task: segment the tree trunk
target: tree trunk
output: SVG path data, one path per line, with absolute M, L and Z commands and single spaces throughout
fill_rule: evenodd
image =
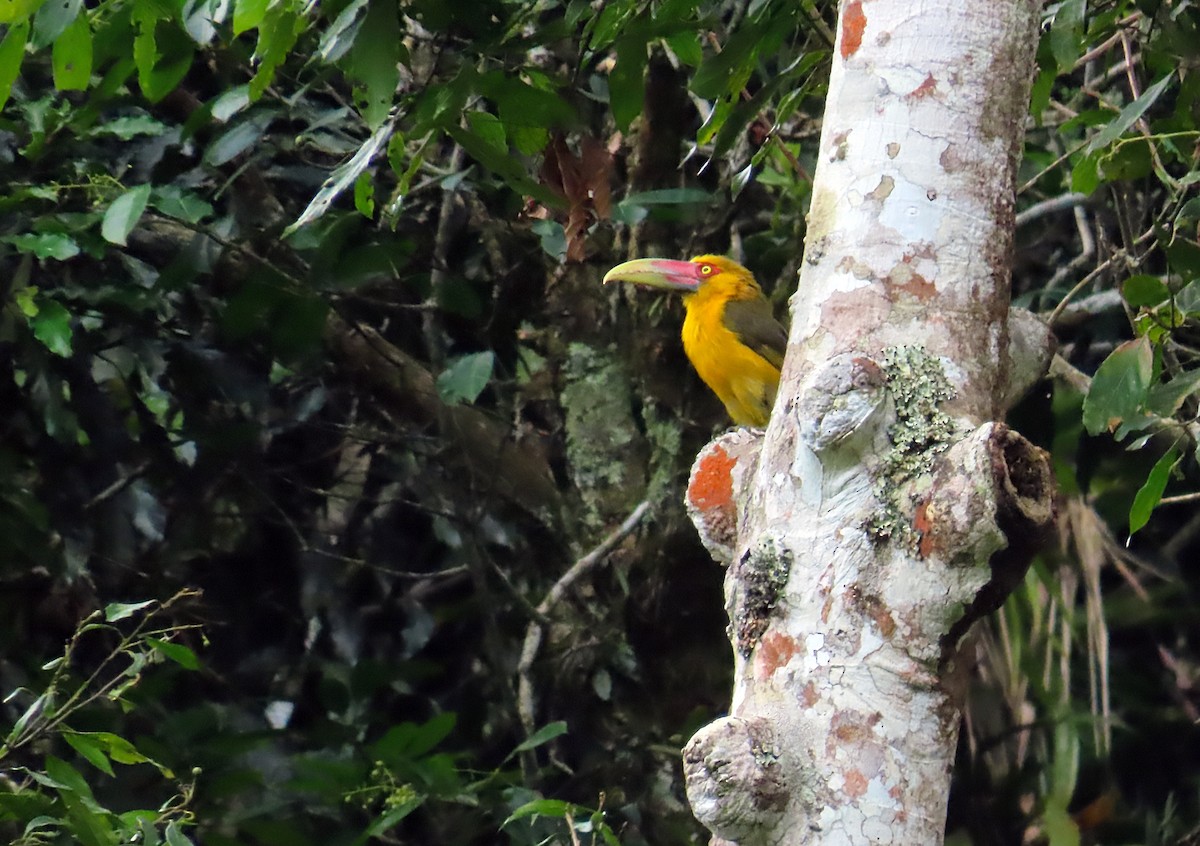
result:
M 730 714 L 699 731 L 684 751 L 689 799 L 697 816 L 722 844 L 940 844 L 959 720 L 950 681 L 954 645 L 973 620 L 995 607 L 1026 568 L 1032 545 L 1052 521 L 1052 479 L 1045 455 L 996 419 L 1042 372 L 1052 347 L 1044 326 L 1024 316 L 1010 320 L 1009 291 L 1015 184 L 1038 30 L 1039 1 L 842 2 L 804 258 L 779 396 L 765 437 L 742 429 L 712 442 L 696 461 L 688 491 L 689 509 L 711 551 L 729 565 L 725 587 L 737 673 Z

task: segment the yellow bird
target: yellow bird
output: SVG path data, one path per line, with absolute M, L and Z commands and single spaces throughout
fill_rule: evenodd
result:
M 620 281 L 682 292 L 686 314 L 682 329 L 683 349 L 702 380 L 717 394 L 735 424 L 762 427 L 767 424 L 776 394 L 787 341 L 787 331 L 774 317 L 771 307 L 750 271 L 724 256 L 704 255 L 685 261 L 650 258 L 633 260 L 616 266 L 605 275 L 603 282 Z

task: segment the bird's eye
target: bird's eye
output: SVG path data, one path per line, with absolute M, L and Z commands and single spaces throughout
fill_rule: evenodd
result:
M 710 276 L 713 272 L 713 266 L 706 264 L 700 266 L 700 272 L 702 276 Z

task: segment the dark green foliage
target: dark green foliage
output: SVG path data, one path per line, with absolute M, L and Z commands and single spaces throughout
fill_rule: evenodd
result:
M 719 567 L 707 560 L 677 502 L 691 457 L 723 418 L 680 354 L 671 307 L 600 288 L 599 276 L 634 247 L 681 255 L 739 249 L 778 306 L 789 295 L 799 263 L 834 22 L 832 4 L 672 0 L 404 2 L 17 0 L 0 4 L 0 292 L 0 402 L 5 410 L 0 449 L 0 673 L 4 686 L 0 835 L 15 843 L 352 844 L 372 842 L 684 844 L 703 837 L 684 803 L 677 750 L 695 728 L 727 708 L 729 664 Z M 1075 190 L 1091 194 L 1078 227 L 1062 209 L 1021 230 L 1015 297 L 1056 317 L 1066 369 L 1016 413 L 1019 428 L 1051 449 L 1064 494 L 1064 553 L 1048 553 L 987 633 L 951 823 L 962 843 L 1018 842 L 1036 828 L 1054 844 L 1071 842 L 1093 769 L 1119 799 L 1111 824 L 1128 841 L 1168 843 L 1196 823 L 1194 591 L 1188 516 L 1158 503 L 1194 487 L 1200 201 L 1196 198 L 1198 16 L 1187 4 L 1065 2 L 1048 7 L 1020 200 L 1024 207 Z M 655 514 L 544 615 L 534 612 L 556 580 L 648 495 Z M 532 625 L 544 634 L 530 671 L 533 715 L 517 700 L 518 664 Z M 1115 310 L 1067 292 L 1081 280 L 1124 295 Z M 1125 733 L 1102 730 L 1102 699 Z M 1151 746 L 1160 777 L 1141 778 Z M 1129 81 L 1121 33 L 1136 59 Z

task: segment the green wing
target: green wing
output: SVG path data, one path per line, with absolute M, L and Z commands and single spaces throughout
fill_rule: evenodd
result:
M 777 368 L 781 368 L 787 343 L 787 333 L 783 326 L 775 319 L 769 303 L 760 296 L 753 299 L 731 300 L 726 303 L 723 316 L 725 325 L 738 337 L 741 342 Z

